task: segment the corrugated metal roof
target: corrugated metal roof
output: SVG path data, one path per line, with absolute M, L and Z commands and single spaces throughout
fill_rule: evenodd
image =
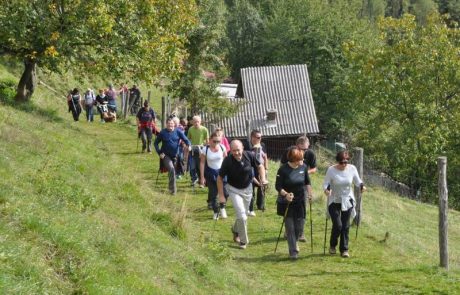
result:
M 223 120 L 220 124 L 224 129 L 227 137 L 234 138 L 240 138 L 247 137 L 247 129 L 246 121 L 249 120 L 250 124 L 250 129 L 259 129 L 264 136 L 288 136 L 304 134 L 315 134 L 319 132 L 315 110 L 311 92 L 307 66 L 305 65 L 289 65 L 285 66 L 254 67 L 241 69 L 241 85 L 244 98 L 239 98 L 234 101 L 244 101 L 238 114 L 231 118 Z M 266 120 L 267 110 L 277 109 L 277 118 L 275 127 L 268 127 Z

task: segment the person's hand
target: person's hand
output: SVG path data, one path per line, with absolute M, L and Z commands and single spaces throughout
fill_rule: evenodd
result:
M 289 203 L 292 202 L 293 198 L 294 198 L 294 194 L 292 193 L 287 193 L 285 197 L 286 199 Z
M 311 194 L 307 194 L 306 198 L 309 202 L 310 204 L 312 202 L 313 196 Z
M 269 182 L 268 181 L 266 178 L 264 179 L 262 179 L 261 182 L 262 186 L 267 186 Z
M 200 177 L 200 185 L 204 186 L 205 184 L 205 178 L 204 177 Z
M 365 184 L 361 184 L 360 187 L 360 192 L 362 193 L 366 191 L 368 189 L 363 185 Z
M 158 156 L 160 156 L 160 159 L 164 159 L 165 158 L 165 154 L 163 153 L 162 153 Z
M 224 195 L 220 195 L 219 198 L 219 203 L 221 204 L 225 204 L 226 202 L 226 200 Z
M 325 189 L 327 190 L 324 190 L 325 195 L 328 197 L 330 197 L 331 193 L 331 190 L 329 189 Z

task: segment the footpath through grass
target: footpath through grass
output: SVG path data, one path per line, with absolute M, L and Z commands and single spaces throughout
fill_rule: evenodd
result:
M 276 255 L 274 249 L 282 218 L 275 215 L 275 192 L 273 186 L 277 163 L 272 163 L 269 175 L 272 187 L 267 194 L 267 210 L 248 220 L 250 242 L 246 250 L 239 250 L 231 239 L 230 227 L 234 219 L 233 207 L 228 206 L 229 219 L 212 221 L 212 211 L 206 209 L 206 189 L 193 190 L 188 179 L 179 180 L 179 194 L 173 197 L 167 194 L 167 175 L 161 174 L 157 185 L 158 156 L 138 153 L 134 126 L 121 122 L 110 124 L 71 122 L 71 114 L 64 113 L 65 105 L 56 112 L 44 111 L 27 112 L 0 105 L 0 293 L 5 294 L 227 294 L 377 294 L 381 293 L 446 294 L 460 294 L 460 213 L 452 210 L 449 215 L 449 238 L 451 271 L 447 272 L 439 268 L 437 208 L 401 198 L 377 188 L 370 188 L 363 202 L 363 220 L 358 239 L 354 238 L 355 228 L 351 229 L 350 260 L 323 254 L 325 200 L 320 190 L 325 164 L 313 178 L 315 197 L 312 209 L 314 252 L 310 252 L 310 243 L 301 243 L 300 259 L 296 261 L 289 261 L 286 241 L 281 239 Z M 309 241 L 311 227 L 306 223 L 306 235 Z

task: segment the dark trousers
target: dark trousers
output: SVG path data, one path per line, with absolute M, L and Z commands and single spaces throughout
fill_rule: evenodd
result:
M 253 194 L 249 207 L 249 211 L 254 211 L 254 203 L 256 203 L 257 209 L 260 210 L 264 210 L 265 208 L 265 201 L 264 199 L 265 197 L 261 187 L 259 187 L 254 184 L 253 187 Z
M 330 241 L 330 247 L 333 248 L 337 247 L 339 236 L 340 238 L 340 244 L 339 249 L 341 253 L 348 250 L 349 233 L 350 223 L 350 217 L 353 207 L 346 211 L 341 211 L 341 204 L 337 203 L 332 203 L 328 208 L 329 213 L 333 224 L 331 232 Z
M 168 170 L 168 176 L 169 180 L 168 187 L 170 193 L 172 194 L 176 194 L 177 190 L 176 181 L 175 171 L 174 164 L 176 159 L 175 158 L 171 159 L 169 156 L 165 155 L 166 156 L 162 159 L 164 167 Z
M 297 242 L 300 236 L 300 233 L 304 231 L 305 218 L 286 217 L 285 222 L 285 229 L 287 237 L 288 246 L 290 255 L 297 254 L 298 254 L 297 247 Z
M 219 211 L 219 205 L 221 209 L 225 207 L 225 203 L 218 204 L 218 194 L 217 183 L 215 179 L 211 176 L 205 174 L 206 184 L 208 188 L 208 203 L 211 203 L 214 213 L 218 213 Z M 224 185 L 224 195 L 226 199 L 229 197 Z
M 79 117 L 82 110 L 80 105 L 78 104 L 74 104 L 71 106 L 71 110 L 73 117 L 74 121 L 79 121 Z
M 148 153 L 152 151 L 152 130 L 153 129 L 149 128 L 144 127 L 146 128 L 141 128 L 142 150 L 143 151 L 145 151 L 147 148 Z
M 189 161 L 190 173 L 191 177 L 191 181 L 194 182 L 196 179 L 197 181 L 200 174 L 199 168 L 200 164 L 200 155 L 199 148 L 193 148 L 191 154 L 190 152 Z

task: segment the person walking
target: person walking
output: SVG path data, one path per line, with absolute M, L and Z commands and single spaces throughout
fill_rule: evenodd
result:
M 78 89 L 74 88 L 69 95 L 67 99 L 69 107 L 69 110 L 72 112 L 73 118 L 75 122 L 79 121 L 79 117 L 81 113 L 82 109 L 81 104 L 81 96 Z
M 195 186 L 198 181 L 198 178 L 200 174 L 199 168 L 200 164 L 200 151 L 204 145 L 208 144 L 209 137 L 209 133 L 207 128 L 201 125 L 201 116 L 193 116 L 193 126 L 188 128 L 187 135 L 192 145 L 191 155 L 189 157 L 190 177 L 191 175 L 192 186 Z
M 168 118 L 166 124 L 167 127 L 160 131 L 156 138 L 154 142 L 154 147 L 160 158 L 164 167 L 166 167 L 168 171 L 169 183 L 168 187 L 171 194 L 174 195 L 177 193 L 175 170 L 174 164 L 176 161 L 175 157 L 177 156 L 180 142 L 182 140 L 190 150 L 191 144 L 189 140 L 182 131 L 175 128 L 175 124 L 172 118 Z M 159 143 L 161 143 L 161 148 L 159 147 Z
M 227 215 L 225 207 L 225 203 L 220 203 L 218 206 L 218 200 L 217 179 L 223 160 L 227 156 L 227 152 L 222 144 L 222 138 L 219 132 L 215 131 L 211 134 L 209 144 L 202 148 L 200 158 L 200 184 L 204 186 L 206 184 L 208 188 L 208 199 L 210 201 L 213 211 L 213 219 L 215 220 L 219 218 L 219 216 L 225 219 Z M 228 196 L 224 186 L 224 194 L 227 198 Z M 218 213 L 220 208 L 220 214 Z
M 96 97 L 96 108 L 100 115 L 101 123 L 105 123 L 104 116 L 104 112 L 106 112 L 108 111 L 104 108 L 107 108 L 108 100 L 108 98 L 105 93 L 106 92 L 104 89 L 100 89 L 98 90 L 99 94 Z
M 303 163 L 304 153 L 301 149 L 294 147 L 289 150 L 287 156 L 288 162 L 284 164 L 278 169 L 275 186 L 279 196 L 283 197 L 287 202 L 289 207 L 285 219 L 285 231 L 287 234 L 287 240 L 290 259 L 297 259 L 299 252 L 298 241 L 304 228 L 306 216 L 306 198 L 311 202 L 312 196 L 312 190 L 307 166 Z
M 247 213 L 249 209 L 249 204 L 252 197 L 252 189 L 253 169 L 259 171 L 260 175 L 261 184 L 266 185 L 265 171 L 264 167 L 256 158 L 252 153 L 243 150 L 243 145 L 241 141 L 237 140 L 233 140 L 230 145 L 232 154 L 225 158 L 223 162 L 217 178 L 217 184 L 220 203 L 225 203 L 224 184 L 224 178 L 227 177 L 227 181 L 226 188 L 235 210 L 236 219 L 232 227 L 233 240 L 238 243 L 241 249 L 245 249 L 249 241 L 247 230 Z
M 149 107 L 149 102 L 146 100 L 143 105 L 143 108 L 139 109 L 139 110 L 136 116 L 137 123 L 138 127 L 138 133 L 142 140 L 142 154 L 147 150 L 148 154 L 152 152 L 152 145 L 151 147 L 152 140 L 152 136 L 156 117 L 153 109 Z
M 296 147 L 301 150 L 304 151 L 304 163 L 308 168 L 308 174 L 311 174 L 316 172 L 317 171 L 316 164 L 316 156 L 314 152 L 310 149 L 309 150 L 310 143 L 308 137 L 304 136 L 300 136 L 302 137 L 297 138 L 295 146 L 291 146 L 287 148 L 285 152 L 282 156 L 280 161 L 282 165 L 288 162 L 288 160 L 287 155 L 289 150 L 295 147 Z M 304 242 L 306 242 L 306 238 L 302 229 L 301 235 L 300 233 L 299 241 Z M 287 237 L 286 232 L 284 236 L 285 238 Z
M 265 171 L 268 171 L 268 159 L 264 144 L 262 142 L 262 135 L 261 131 L 255 129 L 251 131 L 250 140 L 246 146 L 245 145 L 245 149 L 253 153 L 253 154 L 264 167 Z M 253 196 L 250 203 L 248 215 L 252 217 L 256 216 L 254 209 L 254 203 L 256 203 L 258 210 L 264 210 L 264 193 L 261 186 L 259 179 L 259 174 L 257 170 L 254 170 L 254 177 L 253 181 L 254 183 L 253 192 Z
M 93 122 L 94 118 L 93 112 L 93 108 L 95 103 L 95 96 L 94 91 L 90 88 L 88 88 L 84 95 L 84 99 L 86 115 L 87 122 Z
M 356 203 L 353 190 L 353 185 L 360 188 L 361 192 L 366 190 L 355 166 L 348 163 L 349 159 L 349 155 L 348 151 L 339 151 L 336 156 L 337 163 L 329 167 L 327 170 L 323 185 L 324 192 L 327 197 L 327 211 L 333 225 L 331 230 L 329 254 L 336 254 L 336 247 L 340 237 L 340 242 L 339 249 L 342 257 L 348 258 L 350 256 L 348 249 L 350 219 L 356 215 L 355 207 Z

